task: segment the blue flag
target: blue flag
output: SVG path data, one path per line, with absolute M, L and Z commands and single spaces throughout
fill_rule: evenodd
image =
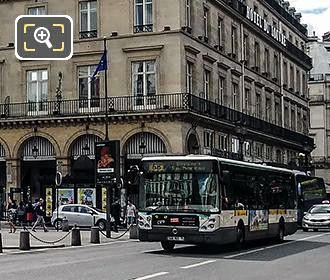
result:
M 91 81 L 92 81 L 96 78 L 95 77 L 98 73 L 99 72 L 106 70 L 107 70 L 107 51 L 105 50 L 97 67 L 94 73 L 91 77 Z

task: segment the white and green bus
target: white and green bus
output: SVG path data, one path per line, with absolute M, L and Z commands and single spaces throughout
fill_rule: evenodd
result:
M 189 155 L 185 156 L 151 157 L 142 159 L 143 169 L 139 194 L 139 214 L 138 221 L 140 241 L 160 241 L 164 250 L 172 250 L 176 243 L 197 244 L 219 244 L 236 243 L 239 248 L 247 241 L 264 238 L 276 238 L 281 242 L 286 235 L 294 234 L 297 229 L 297 191 L 294 173 L 285 169 L 208 156 Z

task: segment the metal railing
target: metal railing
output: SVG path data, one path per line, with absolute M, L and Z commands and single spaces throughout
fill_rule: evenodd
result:
M 226 107 L 212 101 L 187 93 L 175 93 L 171 94 L 158 94 L 146 96 L 125 96 L 109 97 L 107 106 L 109 114 L 134 114 L 162 112 L 168 113 L 178 111 L 182 111 L 191 112 L 217 120 L 222 121 L 236 125 L 238 124 L 249 129 L 291 141 L 301 143 L 308 146 L 313 146 L 314 142 L 312 138 L 302 134 L 279 126 L 266 121 Z M 0 104 L 0 122 L 3 120 L 15 120 L 19 119 L 32 120 L 46 118 L 53 118 L 79 116 L 105 115 L 106 102 L 105 98 L 99 98 L 97 99 L 84 99 L 53 101 L 38 102 L 16 103 Z
M 89 31 L 80 31 L 79 34 L 80 39 L 95 38 L 97 37 L 97 30 L 91 30 Z
M 149 32 L 153 32 L 153 24 L 148 24 L 144 25 L 135 25 L 133 28 L 133 32 L 136 33 Z

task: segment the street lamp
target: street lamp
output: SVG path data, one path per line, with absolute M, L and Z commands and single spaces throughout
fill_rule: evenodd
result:
M 85 140 L 85 144 L 82 149 L 87 155 L 90 151 L 90 147 L 88 141 L 88 132 L 89 126 L 87 123 L 86 128 Z
M 235 132 L 238 138 L 239 142 L 239 151 L 240 159 L 243 160 L 243 147 L 244 141 L 246 134 L 247 134 L 246 129 L 243 125 L 242 121 L 240 120 L 236 122 L 235 123 Z
M 143 156 L 144 152 L 146 148 L 145 139 L 143 132 L 142 131 L 140 139 L 139 150 L 143 158 Z
M 32 155 L 35 160 L 38 156 L 39 148 L 38 150 L 37 143 L 37 129 L 35 126 L 34 131 L 34 144 L 32 150 Z

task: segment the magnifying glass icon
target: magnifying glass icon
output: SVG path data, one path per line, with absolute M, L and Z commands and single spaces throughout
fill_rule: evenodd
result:
M 34 33 L 34 39 L 39 43 L 45 43 L 49 49 L 52 48 L 52 45 L 49 39 L 50 37 L 50 33 L 48 29 L 44 27 L 40 27 L 36 29 Z

